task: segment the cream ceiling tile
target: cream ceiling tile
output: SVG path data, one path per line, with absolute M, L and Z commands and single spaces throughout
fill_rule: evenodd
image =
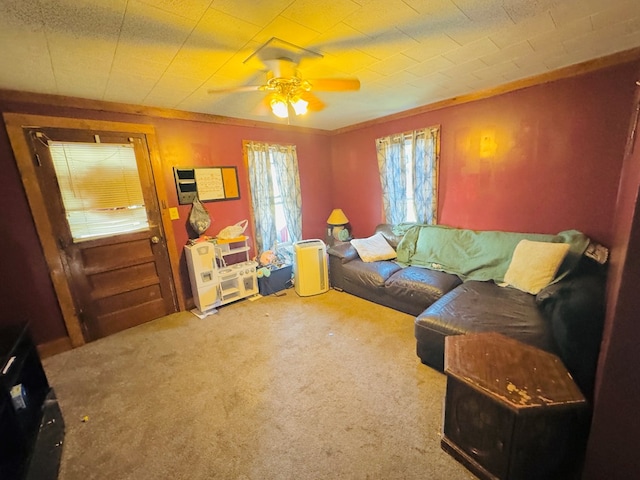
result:
M 503 3 L 503 7 L 511 19 L 517 24 L 544 13 L 554 6 L 558 2 L 555 0 L 505 0 Z
M 305 68 L 299 70 L 299 71 L 303 78 L 326 78 L 347 77 L 356 76 L 350 72 L 344 72 L 336 69 L 329 63 L 325 61 L 326 57 L 305 63 Z
M 137 104 L 144 104 L 143 100 L 151 90 L 157 82 L 157 78 L 150 78 L 130 72 L 112 72 L 109 78 L 103 98 L 103 100 Z
M 456 65 L 452 67 L 448 68 L 442 70 L 441 73 L 452 78 L 456 79 L 462 76 L 469 75 L 473 72 L 480 69 L 481 69 L 487 66 L 480 59 L 475 59 L 468 62 Z
M 476 0 L 455 0 L 455 4 L 464 14 L 468 18 L 474 22 L 479 23 L 486 27 L 498 25 L 502 25 L 513 22 L 503 7 L 504 0 L 483 0 L 481 3 Z
M 489 31 L 481 24 L 474 22 L 465 18 L 465 22 L 455 27 L 448 28 L 446 32 L 448 36 L 461 46 L 492 35 L 503 27 L 495 26 Z
M 184 99 L 190 95 L 199 88 L 201 84 L 191 79 L 187 79 L 180 77 L 166 75 L 159 82 L 155 84 L 153 88 L 144 99 L 144 103 L 166 106 L 172 108 L 176 108 L 179 103 Z
M 263 27 L 267 25 L 271 22 L 291 4 L 291 0 L 270 0 L 266 1 L 246 0 L 215 0 L 211 6 L 218 10 L 228 14 Z
M 126 1 L 101 2 L 86 0 L 79 2 L 60 0 L 40 0 L 40 8 L 46 21 L 46 30 L 52 44 L 55 45 L 56 41 L 64 38 L 80 46 L 86 43 L 88 47 L 97 44 L 115 43 L 118 39 L 126 8 Z M 113 44 L 109 50 L 113 51 Z
M 81 73 L 86 70 L 90 70 L 94 72 L 100 72 L 106 77 L 109 73 L 115 51 L 115 43 L 101 39 L 87 38 L 80 42 L 75 38 L 64 33 L 52 32 L 47 34 L 49 41 L 48 49 L 50 54 L 50 60 L 55 71 L 62 70 L 66 71 L 77 70 Z
M 535 51 L 535 52 L 513 60 L 514 63 L 520 68 L 529 72 L 540 73 L 544 73 L 549 70 L 548 64 L 553 64 L 557 63 L 566 57 L 567 53 L 562 44 L 549 44 L 544 48 Z
M 480 56 L 481 60 L 488 65 L 493 65 L 507 61 L 516 59 L 533 53 L 534 51 L 530 43 L 526 41 L 521 41 L 523 42 L 516 43 L 501 49 L 491 54 Z
M 139 49 L 129 48 L 125 50 L 121 49 L 119 53 L 115 56 L 112 64 L 111 71 L 116 73 L 125 75 L 129 72 L 134 75 L 140 75 L 158 79 L 163 74 L 167 67 L 166 63 L 162 63 L 155 61 L 152 57 L 147 58 L 144 54 L 144 49 Z
M 387 86 L 396 87 L 403 86 L 407 84 L 411 85 L 418 77 L 406 71 L 400 71 L 391 75 L 383 76 L 378 79 L 377 83 Z
M 118 43 L 116 55 L 120 55 L 122 49 L 132 48 L 137 49 L 144 49 L 146 57 L 152 59 L 157 62 L 166 63 L 170 62 L 182 45 L 187 39 L 193 28 L 193 21 L 177 15 L 168 13 L 135 0 L 131 0 L 128 6 Z
M 391 75 L 417 65 L 416 61 L 402 54 L 398 54 L 375 63 L 368 67 L 369 70 L 372 70 L 383 75 Z
M 298 23 L 281 16 L 275 18 L 254 36 L 252 40 L 261 44 L 265 43 L 274 37 L 304 48 L 309 45 L 313 44 L 319 33 Z
M 368 69 L 363 69 L 358 72 L 358 78 L 361 83 L 361 91 L 366 91 L 379 80 L 385 77 L 379 73 L 373 71 Z
M 559 27 L 563 27 L 566 25 L 589 16 L 605 9 L 606 2 L 601 1 L 603 0 L 567 0 L 563 2 L 558 2 L 550 9 L 550 13 L 554 20 L 555 24 Z
M 460 45 L 448 36 L 439 34 L 432 37 L 421 40 L 419 44 L 403 51 L 404 54 L 418 61 L 422 61 L 443 55 L 445 53 L 460 47 Z
M 229 53 L 233 53 L 244 46 L 262 29 L 256 25 L 212 8 L 207 10 L 188 37 L 185 42 L 185 46 L 191 48 L 207 49 L 215 51 L 223 51 Z
M 602 28 L 612 24 L 628 22 L 629 19 L 640 18 L 640 3 L 636 0 L 632 0 L 609 6 L 605 3 L 602 10 L 592 15 L 591 18 L 594 29 Z
M 336 54 L 342 52 L 350 51 L 359 47 L 364 42 L 371 41 L 368 37 L 352 27 L 342 22 L 340 22 L 319 34 L 307 48 L 322 53 Z
M 562 42 L 568 53 L 569 59 L 572 63 L 578 63 L 582 61 L 603 56 L 624 50 L 632 48 L 637 44 L 632 36 L 628 34 L 624 24 L 619 23 L 611 25 L 607 28 L 602 28 L 578 39 L 570 41 Z M 640 38 L 640 32 L 635 36 Z
M 484 38 L 459 47 L 442 55 L 453 62 L 453 63 L 458 64 L 464 63 L 475 58 L 497 52 L 499 50 L 495 43 L 494 43 L 488 38 Z
M 592 25 L 589 17 L 585 17 L 576 20 L 551 33 L 547 32 L 530 38 L 528 40 L 531 45 L 536 51 L 545 49 L 549 47 L 553 48 L 555 46 L 566 40 L 570 40 L 573 38 L 584 35 L 592 31 Z
M 52 94 L 57 93 L 57 88 L 52 68 L 50 59 L 46 50 L 34 45 L 23 45 L 18 43 L 15 48 L 7 49 L 0 49 L 0 64 L 6 66 L 11 66 L 11 68 L 4 68 L 0 69 L 0 88 L 38 92 L 41 91 Z M 0 33 L 0 45 L 6 37 Z
M 362 7 L 351 0 L 333 0 L 329 2 L 324 2 L 320 4 L 317 0 L 295 0 L 282 14 L 283 17 L 296 22 L 318 32 L 323 32 L 339 23 L 346 17 L 360 10 Z
M 101 98 L 106 88 L 107 77 L 90 69 L 74 69 L 72 70 L 59 70 L 55 71 L 57 90 L 58 95 L 76 96 L 84 98 Z
M 204 81 L 210 77 L 232 58 L 233 54 L 225 52 L 217 52 L 204 49 L 195 49 L 184 47 L 178 53 L 166 70 L 166 75 L 172 75 Z
M 392 28 L 375 37 L 363 37 L 363 41 L 356 43 L 358 49 L 375 58 L 382 60 L 409 49 L 414 48 L 419 45 L 418 41 L 407 35 L 403 32 L 397 29 Z
M 322 59 L 318 61 L 337 71 L 352 74 L 373 64 L 379 60 L 359 50 L 353 50 L 335 55 L 327 55 Z
M 453 67 L 455 64 L 443 56 L 438 56 L 425 61 L 413 67 L 407 69 L 408 72 L 420 77 L 426 76 L 438 71 L 448 68 Z
M 517 24 L 504 27 L 488 35 L 491 40 L 500 48 L 504 48 L 523 40 L 541 35 L 545 35 L 556 31 L 556 26 L 549 12 L 544 12 L 540 14 L 522 21 Z
M 437 87 L 445 87 L 451 83 L 451 78 L 443 74 L 438 71 L 434 71 L 427 75 L 421 77 L 415 80 L 411 80 L 409 83 L 415 86 L 429 86 L 429 88 L 434 89 Z
M 211 3 L 211 0 L 140 0 L 141 2 L 172 14 L 179 15 L 194 20 L 199 20 Z
M 259 78 L 261 84 L 266 81 L 266 74 L 268 70 L 267 66 L 260 61 L 257 55 L 254 55 L 255 51 L 262 45 L 255 43 L 249 42 L 245 47 L 239 50 L 223 65 L 215 72 L 216 75 L 236 79 L 239 85 L 253 78 Z
M 520 71 L 518 65 L 511 61 L 507 61 L 502 63 L 496 64 L 479 69 L 472 72 L 472 75 L 480 79 L 485 80 L 489 80 L 503 77 L 504 75 L 508 75 Z
M 366 7 L 359 10 L 355 13 L 344 19 L 345 23 L 363 33 L 370 36 L 378 36 L 387 31 L 394 25 L 400 27 L 406 23 L 410 24 L 419 18 L 419 13 L 401 0 L 372 0 Z

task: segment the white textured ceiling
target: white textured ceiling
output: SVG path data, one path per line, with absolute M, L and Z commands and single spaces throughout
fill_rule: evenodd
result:
M 211 95 L 208 90 L 265 82 L 257 57 L 244 61 L 272 36 L 322 54 L 322 58 L 304 59 L 299 68 L 305 78 L 358 77 L 362 83 L 360 92 L 315 92 L 327 106 L 323 111 L 292 119 L 291 124 L 331 130 L 489 88 L 640 46 L 640 0 L 203 0 L 0 0 L 0 88 L 168 108 L 286 124 L 273 116 L 257 116 L 252 113 L 264 95 L 263 91 Z

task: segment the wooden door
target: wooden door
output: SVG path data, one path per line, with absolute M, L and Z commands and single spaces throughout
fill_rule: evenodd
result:
M 144 134 L 52 128 L 28 128 L 25 133 L 30 142 L 37 165 L 36 174 L 40 189 L 47 200 L 46 207 L 78 317 L 86 339 L 93 340 L 177 311 L 178 307 L 168 254 L 150 165 L 148 148 Z M 72 232 L 59 182 L 59 174 L 54 167 L 50 148 L 51 142 L 68 142 L 75 144 L 99 143 L 133 147 L 147 223 L 134 231 L 111 233 L 82 239 Z M 102 183 L 113 186 L 108 169 L 99 169 L 94 174 L 100 180 L 87 195 L 99 195 Z

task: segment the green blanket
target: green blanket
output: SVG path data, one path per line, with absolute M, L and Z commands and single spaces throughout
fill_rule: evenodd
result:
M 562 278 L 574 268 L 589 244 L 589 238 L 575 230 L 563 231 L 556 235 L 519 233 L 496 231 L 478 231 L 441 226 L 415 225 L 407 229 L 397 248 L 398 262 L 405 265 L 415 265 L 458 275 L 463 280 L 493 280 L 497 283 L 503 282 L 515 248 L 522 239 L 570 244 L 570 250 L 559 270 L 557 279 Z

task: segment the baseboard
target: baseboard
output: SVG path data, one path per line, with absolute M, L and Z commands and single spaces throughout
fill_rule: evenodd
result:
M 63 337 L 58 339 L 42 344 L 37 345 L 37 349 L 41 358 L 45 358 L 73 349 L 71 341 L 69 337 Z

